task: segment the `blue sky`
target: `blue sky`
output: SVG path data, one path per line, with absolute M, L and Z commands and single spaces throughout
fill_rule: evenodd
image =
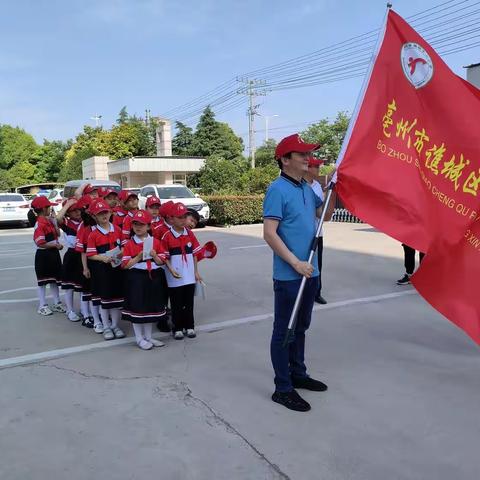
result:
M 84 124 L 95 125 L 91 117 L 96 113 L 102 114 L 102 124 L 107 128 L 114 122 L 121 107 L 126 104 L 129 112 L 142 115 L 146 107 L 157 115 L 200 95 L 237 75 L 305 54 L 379 27 L 385 12 L 385 0 L 296 0 L 236 0 L 18 0 L 14 1 L 1 0 L 0 28 L 0 122 L 23 127 L 38 140 L 74 138 Z M 340 110 L 352 110 L 361 84 L 360 78 L 330 84 L 270 93 L 260 99 L 260 113 L 279 116 L 271 120 L 271 137 L 278 138 L 303 128 L 305 123 L 333 115 Z M 396 12 L 405 17 L 439 4 L 442 0 L 393 1 Z M 237 133 L 245 137 L 248 128 L 245 106 L 217 116 L 221 121 L 228 121 Z M 456 73 L 464 76 L 463 65 L 480 61 L 479 48 L 446 57 L 447 62 Z M 260 117 L 256 122 L 259 130 L 264 129 L 264 120 Z M 257 143 L 261 143 L 264 133 L 259 131 Z

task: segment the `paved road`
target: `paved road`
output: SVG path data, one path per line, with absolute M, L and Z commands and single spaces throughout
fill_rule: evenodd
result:
M 428 306 L 410 287 L 397 287 L 393 282 L 402 275 L 401 246 L 365 225 L 333 224 L 326 226 L 324 293 L 330 304 L 316 309 L 308 339 L 308 362 L 312 374 L 326 381 L 331 388 L 325 394 L 305 393 L 313 408 L 308 414 L 290 412 L 270 401 L 272 377 L 268 354 L 272 307 L 271 254 L 262 242 L 260 226 L 199 230 L 200 241 L 214 240 L 219 247 L 219 258 L 200 264 L 208 287 L 208 301 L 197 301 L 196 318 L 200 333 L 196 340 L 176 341 L 167 338 L 167 347 L 147 352 L 140 351 L 130 341 L 104 342 L 101 337 L 58 314 L 48 317 L 37 316 L 31 230 L 0 229 L 0 476 L 1 480 L 69 478 L 141 479 L 155 475 L 163 479 L 366 479 L 449 479 L 474 480 L 480 479 L 478 399 L 480 391 L 480 350 L 466 336 Z

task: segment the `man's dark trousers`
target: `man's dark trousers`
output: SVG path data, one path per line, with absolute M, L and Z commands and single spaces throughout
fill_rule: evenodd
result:
M 271 342 L 271 359 L 275 374 L 275 384 L 277 392 L 287 392 L 293 390 L 291 377 L 303 378 L 307 377 L 306 367 L 304 362 L 305 334 L 310 325 L 314 300 L 318 287 L 318 277 L 314 277 L 307 280 L 298 314 L 295 335 L 292 342 L 284 349 L 283 343 L 292 311 L 300 285 L 302 279 L 287 281 L 274 280 L 274 286 L 275 308 L 273 330 Z

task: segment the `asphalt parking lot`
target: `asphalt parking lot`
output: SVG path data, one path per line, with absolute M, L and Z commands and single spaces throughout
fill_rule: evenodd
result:
M 153 475 L 163 479 L 360 479 L 370 480 L 399 479 L 472 480 L 480 478 L 478 400 L 480 392 L 480 352 L 470 339 L 434 310 L 409 287 L 397 287 L 394 281 L 403 274 L 401 245 L 366 225 L 341 223 L 326 225 L 324 261 L 324 295 L 330 303 L 316 308 L 307 340 L 307 361 L 311 374 L 329 384 L 328 393 L 304 393 L 313 410 L 305 414 L 291 412 L 270 401 L 273 384 L 268 348 L 273 306 L 270 251 L 261 238 L 261 225 L 196 230 L 201 243 L 213 239 L 220 250 L 216 259 L 203 261 L 199 267 L 207 285 L 207 299 L 196 301 L 197 340 L 176 341 L 166 337 L 167 347 L 144 352 L 134 346 L 130 326 L 124 324 L 130 338 L 109 342 L 59 313 L 46 318 L 38 315 L 31 229 L 0 228 L 0 476 L 1 480 L 68 478 L 142 479 Z

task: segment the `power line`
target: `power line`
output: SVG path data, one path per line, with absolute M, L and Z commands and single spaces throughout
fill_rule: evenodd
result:
M 338 81 L 361 76 L 367 68 L 373 48 L 374 38 L 380 29 L 376 29 L 302 56 L 249 72 L 248 77 L 252 79 L 252 75 L 264 76 L 265 86 L 274 91 L 305 87 Z M 471 10 L 479 1 L 471 3 L 471 0 L 450 0 L 406 18 L 417 28 L 432 22 L 437 22 L 418 30 L 423 35 L 429 32 L 433 33 L 425 37 L 441 55 L 453 54 L 477 46 L 477 42 L 467 43 L 479 36 L 473 34 L 479 30 L 474 28 L 479 17 L 474 17 L 480 10 Z M 198 117 L 207 105 L 216 107 L 216 113 L 225 112 L 240 106 L 244 102 L 235 100 L 237 92 L 235 79 L 231 79 L 197 98 L 169 110 L 164 115 L 183 121 L 192 120 Z M 453 24 L 469 17 L 467 21 L 455 25 Z M 447 51 L 442 47 L 455 46 Z M 447 19 L 439 24 L 438 19 Z

